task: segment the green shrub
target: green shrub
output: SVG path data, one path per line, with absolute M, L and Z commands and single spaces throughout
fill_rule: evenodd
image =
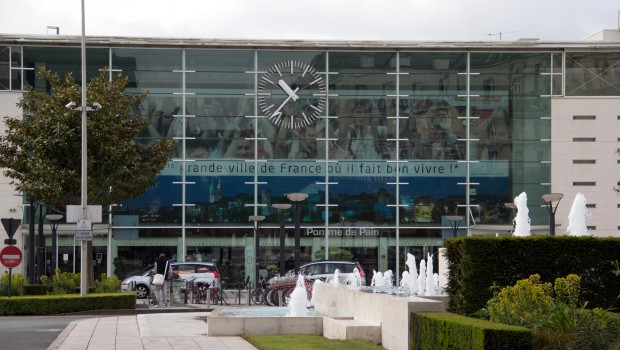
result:
M 489 288 L 495 283 L 500 287 L 511 286 L 533 274 L 539 274 L 543 281 L 552 282 L 559 277 L 565 277 L 570 274 L 581 276 L 579 300 L 588 301 L 591 308 L 599 307 L 605 309 L 613 308 L 620 309 L 620 300 L 618 296 L 620 289 L 620 279 L 609 270 L 613 261 L 620 261 L 620 238 L 553 236 L 532 236 L 530 237 L 467 237 L 446 239 L 445 243 L 449 274 L 446 292 L 448 296 L 448 311 L 464 315 L 469 315 L 484 307 L 493 294 Z
M 518 281 L 516 285 L 503 288 L 497 295 L 488 301 L 487 308 L 491 321 L 517 326 L 523 326 L 532 328 L 536 325 L 540 324 L 546 315 L 551 314 L 555 304 L 551 294 L 552 288 L 550 283 L 542 283 L 539 275 L 532 275 L 530 278 Z
M 77 287 L 79 293 L 80 281 L 80 273 L 62 272 L 58 267 L 52 277 L 51 282 L 48 276 L 41 276 L 40 279 L 47 288 L 49 294 L 67 294 L 74 293 Z
M 25 296 L 12 298 L 0 297 L 0 316 L 25 315 L 47 315 L 107 309 L 135 309 L 136 303 L 136 292 L 127 292 L 124 293 L 90 294 L 83 296 L 74 294 L 58 295 L 32 296 Z
M 565 278 L 556 278 L 554 285 L 554 289 L 556 297 L 556 301 L 563 303 L 568 306 L 573 308 L 577 306 L 579 297 L 580 289 L 581 278 L 574 274 L 570 274 Z
M 508 324 L 525 326 L 533 329 L 533 346 L 537 349 L 608 349 L 611 345 L 620 340 L 620 318 L 599 308 L 585 310 L 586 302 L 583 309 L 577 309 L 577 299 L 580 293 L 580 277 L 572 274 L 564 278 L 557 278 L 553 289 L 556 295 L 554 300 L 551 294 L 551 284 L 540 282 L 540 276 L 532 275 L 528 280 L 520 280 L 514 287 L 506 287 L 488 302 L 488 310 L 491 320 Z
M 429 350 L 436 349 L 532 349 L 532 336 L 531 331 L 525 328 L 506 325 L 483 320 L 475 319 L 459 315 L 447 313 L 412 313 L 410 323 L 410 335 L 409 348 Z
M 29 296 L 36 295 L 44 295 L 48 294 L 46 289 L 48 289 L 46 285 L 39 285 L 35 284 L 31 285 L 29 284 L 24 286 L 24 294 L 22 295 L 31 295 Z
M 115 276 L 110 277 L 112 278 L 107 278 L 107 276 L 104 272 L 101 276 L 101 280 L 96 280 L 94 288 L 95 293 L 110 293 L 121 292 L 121 286 L 122 282 Z
M 620 341 L 620 320 L 611 316 L 608 312 L 599 308 L 591 310 L 583 310 L 577 313 L 577 319 L 573 342 L 568 348 L 575 349 L 602 350 L 607 350 L 615 342 Z
M 22 274 L 12 274 L 11 279 L 11 296 L 18 296 L 24 294 L 24 287 L 27 283 L 26 279 L 24 278 Z M 0 281 L 0 295 L 7 296 L 9 291 L 8 274 L 2 274 Z

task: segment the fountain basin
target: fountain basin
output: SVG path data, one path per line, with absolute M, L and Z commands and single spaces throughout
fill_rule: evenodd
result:
M 207 334 L 210 336 L 234 336 L 248 334 L 282 335 L 289 334 L 301 334 L 322 335 L 323 331 L 323 317 L 317 316 L 306 316 L 300 317 L 286 316 L 288 308 L 259 307 L 246 307 L 222 309 L 215 309 L 208 318 L 207 325 Z

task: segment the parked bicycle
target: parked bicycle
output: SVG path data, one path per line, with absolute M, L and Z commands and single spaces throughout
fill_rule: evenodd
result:
M 207 291 L 209 288 L 209 284 L 205 282 L 197 281 L 196 282 L 196 278 L 186 282 L 186 290 L 190 297 L 190 303 L 201 304 L 206 303 L 207 299 Z
M 211 303 L 215 305 L 219 304 L 222 305 L 224 304 L 228 305 L 229 304 L 227 299 L 228 297 L 226 290 L 225 291 L 226 284 L 223 280 L 220 287 L 214 287 L 210 288 L 210 293 Z
M 267 283 L 264 278 L 259 281 L 259 282 L 257 287 L 251 291 L 250 295 L 251 301 L 255 304 L 259 305 L 264 303 L 265 302 L 264 297 L 268 289 L 267 288 Z

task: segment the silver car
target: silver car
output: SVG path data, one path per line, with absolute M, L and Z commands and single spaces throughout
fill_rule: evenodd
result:
M 219 271 L 217 267 L 214 263 L 204 262 L 173 262 L 171 265 L 174 278 L 182 279 L 187 281 L 191 280 L 202 283 L 207 283 L 208 285 L 218 287 L 220 280 Z M 147 298 L 150 294 L 152 285 L 150 283 L 150 275 L 153 270 L 152 266 L 151 268 L 140 274 L 128 277 L 123 280 L 121 286 L 121 291 L 128 291 L 135 290 L 138 298 L 142 299 Z
M 334 276 L 335 270 L 340 270 L 339 279 L 340 283 L 346 283 L 349 276 L 353 274 L 354 269 L 357 268 L 361 278 L 361 285 L 365 287 L 366 283 L 365 274 L 361 266 L 358 262 L 346 261 L 317 261 L 306 264 L 300 267 L 300 273 L 311 279 L 331 280 Z

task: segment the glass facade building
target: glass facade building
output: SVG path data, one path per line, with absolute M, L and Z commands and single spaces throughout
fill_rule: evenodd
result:
M 254 231 L 249 215 L 266 216 L 258 233 L 261 242 L 258 265 L 266 276 L 276 272 L 280 253 L 284 253 L 292 269 L 294 211 L 285 212 L 286 252 L 279 251 L 279 216 L 272 204 L 289 202 L 286 194 L 302 192 L 309 196 L 300 205 L 301 263 L 324 257 L 359 260 L 369 276 L 373 270 L 403 271 L 407 252 L 419 258 L 434 251 L 455 233 L 447 216 L 462 216 L 457 236 L 468 235 L 473 227 L 494 224 L 511 228 L 514 215 L 505 204 L 524 191 L 533 199 L 551 191 L 551 100 L 556 96 L 618 96 L 620 52 L 567 52 L 559 47 L 539 48 L 534 45 L 521 48 L 498 49 L 491 47 L 416 47 L 381 45 L 351 49 L 326 44 L 287 46 L 222 42 L 206 44 L 125 43 L 121 45 L 112 40 L 108 44 L 93 42 L 87 48 L 87 75 L 94 76 L 104 66 L 129 77 L 129 91 L 150 93 L 135 112 L 152 122 L 136 142 L 147 144 L 166 137 L 177 141 L 175 154 L 157 178 L 157 185 L 139 197 L 113 207 L 108 218 L 114 237 L 111 257 L 107 256 L 107 237 L 94 237 L 95 256 L 102 253 L 102 271 L 108 258 L 114 260 L 115 275 L 150 263 L 161 251 L 178 258 L 219 262 L 225 276 L 235 281 L 254 273 Z M 33 74 L 41 65 L 62 75 L 70 72 L 80 81 L 80 43 L 74 40 L 69 46 L 0 44 L 0 91 L 20 91 L 25 84 L 46 88 Z M 547 225 L 547 210 L 535 201 L 528 207 L 532 225 Z M 307 72 L 315 72 L 320 78 L 318 93 L 306 94 Z M 316 120 L 294 108 L 293 102 L 305 98 L 307 110 L 316 110 Z M 60 240 L 61 250 L 71 254 L 71 237 Z

